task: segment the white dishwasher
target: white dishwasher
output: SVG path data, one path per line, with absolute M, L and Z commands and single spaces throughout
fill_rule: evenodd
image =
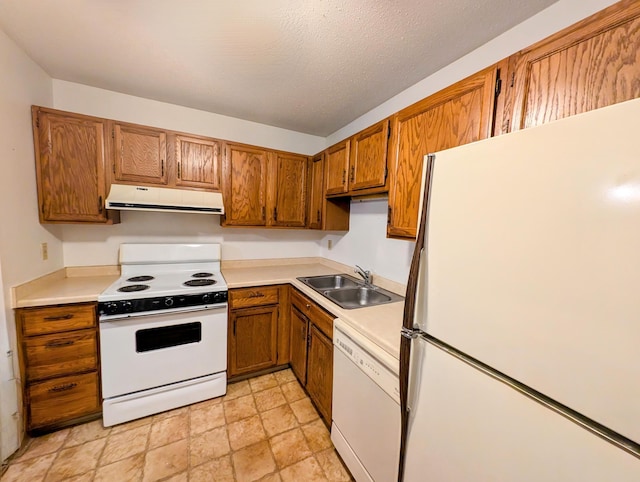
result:
M 400 440 L 400 408 L 399 401 L 398 360 L 338 319 L 334 323 L 334 345 L 333 396 L 331 438 L 337 450 L 357 482 L 371 481 L 380 482 L 397 482 Z

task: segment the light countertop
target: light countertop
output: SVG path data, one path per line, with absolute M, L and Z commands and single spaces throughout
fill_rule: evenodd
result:
M 321 258 L 305 258 L 301 259 L 231 261 L 223 262 L 222 271 L 229 288 L 233 288 L 279 284 L 291 284 L 316 302 L 321 306 L 397 359 L 399 358 L 400 333 L 404 303 L 398 302 L 371 307 L 346 310 L 328 300 L 296 279 L 297 277 L 339 273 L 351 274 L 352 268 Z M 102 266 L 98 267 L 65 268 L 22 285 L 12 288 L 13 308 L 19 308 L 43 306 L 68 303 L 95 302 L 101 292 L 118 279 L 119 271 L 117 266 Z M 375 276 L 374 283 L 386 289 L 404 295 L 404 286 Z

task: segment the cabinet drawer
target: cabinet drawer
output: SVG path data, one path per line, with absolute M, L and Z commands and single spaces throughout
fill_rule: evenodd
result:
M 84 328 L 94 327 L 96 322 L 95 307 L 94 303 L 85 305 L 64 305 L 41 308 L 25 309 L 20 310 L 20 314 L 22 321 L 22 328 L 24 336 L 36 335 L 61 332 Z
M 29 429 L 45 426 L 97 412 L 100 410 L 100 404 L 98 386 L 98 372 L 94 372 L 85 374 L 58 378 L 53 380 L 28 385 L 29 405 Z
M 235 289 L 229 291 L 229 303 L 231 309 L 277 304 L 279 300 L 279 286 L 269 286 L 267 287 L 259 287 Z
M 36 380 L 86 371 L 97 368 L 97 353 L 96 332 L 92 329 L 30 337 L 24 339 L 26 359 L 26 377 L 28 381 Z
M 326 335 L 331 339 L 333 339 L 333 321 L 335 317 L 323 309 L 308 297 L 294 288 L 291 293 L 291 304 L 297 308 L 302 313 Z

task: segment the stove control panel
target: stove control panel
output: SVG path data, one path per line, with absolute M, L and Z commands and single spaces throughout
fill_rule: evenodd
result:
M 142 315 L 151 312 L 170 309 L 177 312 L 180 308 L 200 308 L 205 309 L 211 306 L 227 303 L 228 295 L 227 291 L 220 291 L 201 294 L 181 295 L 157 297 L 128 300 L 104 302 L 98 302 L 98 310 L 100 318 L 126 317 L 129 316 Z

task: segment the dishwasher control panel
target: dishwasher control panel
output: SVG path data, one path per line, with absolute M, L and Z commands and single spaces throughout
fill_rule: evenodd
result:
M 400 404 L 399 385 L 399 381 L 398 376 L 391 371 L 371 354 L 350 337 L 338 329 L 334 329 L 334 346 L 347 356 L 355 365 L 385 391 L 396 403 Z

